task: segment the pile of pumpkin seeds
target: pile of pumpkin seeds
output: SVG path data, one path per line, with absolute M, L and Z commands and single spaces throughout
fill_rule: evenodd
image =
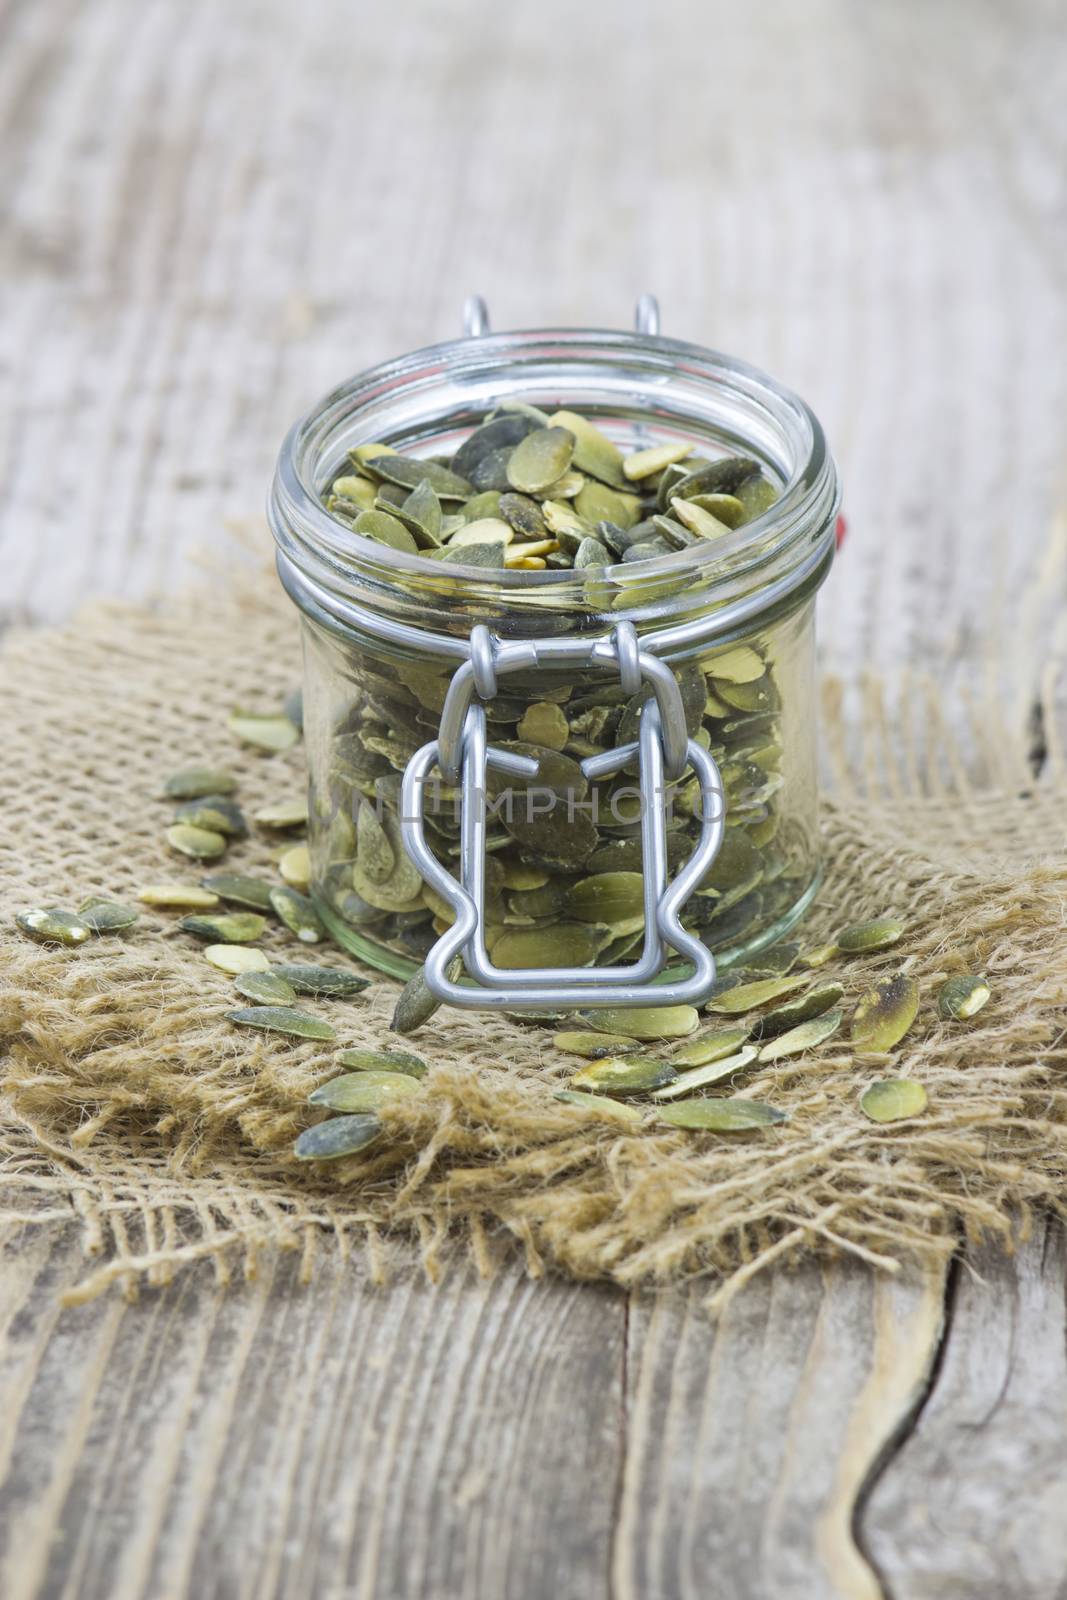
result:
M 570 410 L 546 414 L 518 405 L 491 413 L 448 458 L 407 456 L 383 444 L 358 445 L 323 497 L 326 508 L 358 533 L 407 553 L 504 569 L 595 568 L 598 574 L 721 538 L 770 509 L 779 492 L 754 459 L 736 455 L 709 459 L 682 442 L 650 447 L 626 457 L 592 421 Z M 541 669 L 534 676 L 510 675 L 485 708 L 493 744 L 538 759 L 540 772 L 527 786 L 491 778 L 485 942 L 497 967 L 613 964 L 635 953 L 643 938 L 640 814 L 635 768 L 600 782 L 588 783 L 578 763 L 634 739 L 647 690 L 630 696 L 610 672 L 573 678 Z M 412 754 L 436 733 L 453 666 L 443 659 L 404 660 L 352 649 L 337 676 L 353 686 L 350 700 L 333 724 L 328 773 L 313 773 L 315 826 L 325 838 L 328 867 L 320 889 L 357 954 L 367 939 L 419 963 L 453 918 L 451 907 L 423 883 L 402 849 L 397 820 L 402 774 Z M 790 912 L 813 880 L 816 855 L 806 794 L 786 794 L 781 731 L 783 687 L 770 639 L 754 634 L 675 668 L 689 735 L 714 755 L 723 777 L 728 835 L 717 859 L 683 913 L 683 922 L 717 952 L 740 945 Z M 427 836 L 443 865 L 454 870 L 459 851 L 458 792 L 442 783 L 429 783 L 424 796 Z M 699 787 L 688 773 L 666 794 L 670 870 L 689 857 L 699 828 Z

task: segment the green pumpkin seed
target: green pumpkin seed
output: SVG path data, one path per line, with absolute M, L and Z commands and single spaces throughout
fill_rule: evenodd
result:
M 281 753 L 291 748 L 300 740 L 300 731 L 287 715 L 261 714 L 239 710 L 233 713 L 228 720 L 229 729 L 239 741 L 252 747 L 272 753 Z
M 33 908 L 16 915 L 16 926 L 27 936 L 37 942 L 47 944 L 52 943 L 74 948 L 92 938 L 92 930 L 82 917 L 56 908 Z
M 583 537 L 580 542 L 574 555 L 573 564 L 576 570 L 607 567 L 612 564 L 612 556 L 602 543 L 593 537 Z
M 755 1046 L 746 1045 L 736 1053 L 694 1069 L 685 1071 L 675 1082 L 657 1091 L 652 1097 L 656 1101 L 676 1100 L 695 1093 L 699 1090 L 724 1080 L 749 1067 L 757 1058 L 758 1052 Z
M 478 545 L 507 546 L 514 540 L 515 532 L 510 524 L 498 517 L 489 517 L 469 522 L 453 534 L 448 547 L 450 552 L 460 548 L 467 548 Z
M 225 836 L 215 831 L 203 829 L 186 824 L 175 824 L 166 829 L 166 839 L 172 849 L 195 860 L 208 860 L 215 859 L 223 854 L 227 847 L 227 840 Z
M 584 966 L 592 962 L 605 941 L 599 925 L 559 922 L 548 928 L 514 928 L 506 930 L 494 945 L 493 954 L 494 965 L 501 968 L 522 969 L 563 966 Z
M 380 1136 L 382 1130 L 380 1120 L 372 1114 L 335 1117 L 304 1131 L 295 1142 L 292 1153 L 302 1161 L 331 1160 L 354 1154 L 366 1148 Z
M 262 972 L 269 968 L 268 957 L 261 951 L 242 944 L 217 943 L 207 945 L 203 952 L 206 959 L 214 966 L 232 976 L 245 973 Z
M 554 1034 L 553 1046 L 562 1053 L 574 1054 L 587 1059 L 596 1060 L 611 1056 L 618 1056 L 637 1050 L 639 1041 L 626 1035 L 579 1031 L 565 1031 Z
M 397 1001 L 390 1024 L 391 1031 L 404 1035 L 415 1031 L 432 1017 L 439 1008 L 442 1002 L 433 995 L 426 982 L 422 968 L 404 986 Z M 456 956 L 450 964 L 448 974 L 450 981 L 456 981 L 462 969 L 461 957 Z
M 758 1020 L 757 1030 L 760 1040 L 768 1040 L 819 1017 L 837 1004 L 844 992 L 842 985 L 834 983 L 821 986 L 763 1014 Z
M 345 1113 L 365 1113 L 378 1111 L 391 1098 L 418 1093 L 418 1083 L 414 1077 L 402 1073 L 367 1069 L 346 1074 L 319 1086 L 308 1097 L 309 1103 Z
M 442 510 L 440 501 L 430 485 L 424 478 L 396 509 L 395 514 L 413 536 L 418 547 L 425 550 L 437 548 L 442 541 Z
M 577 1090 L 587 1090 L 611 1096 L 628 1096 L 647 1093 L 674 1082 L 677 1075 L 672 1065 L 664 1059 L 631 1054 L 616 1058 L 611 1057 L 594 1061 L 571 1077 L 568 1087 Z
M 903 974 L 878 980 L 859 1000 L 851 1023 L 851 1039 L 859 1050 L 879 1052 L 889 1050 L 904 1036 L 916 1016 L 919 1000 L 919 989 L 915 978 Z
M 275 913 L 290 931 L 303 943 L 319 943 L 325 936 L 326 930 L 311 900 L 292 887 L 275 887 L 270 890 L 270 903 Z
M 265 806 L 254 813 L 254 821 L 261 826 L 274 830 L 285 831 L 306 825 L 308 821 L 308 804 L 306 796 Z
M 138 898 L 142 903 L 161 909 L 205 910 L 215 908 L 220 902 L 220 896 L 206 888 L 177 884 L 149 885 L 138 891 Z
M 708 669 L 718 681 L 726 681 L 734 683 L 745 683 L 759 680 L 765 673 L 765 663 L 758 652 L 747 646 L 736 646 L 711 658 L 708 663 Z
M 631 1039 L 648 1040 L 682 1038 L 696 1031 L 699 1024 L 699 1015 L 695 1008 L 687 1005 L 626 1008 L 603 1008 L 580 1013 L 581 1020 L 598 1032 L 622 1034 Z
M 239 874 L 220 873 L 205 876 L 202 880 L 203 890 L 211 892 L 210 904 L 217 904 L 219 899 L 252 911 L 267 912 L 272 910 L 270 895 L 273 886 L 266 881 Z
M 500 517 L 509 524 L 521 538 L 535 540 L 544 538 L 548 530 L 541 508 L 536 501 L 525 495 L 513 493 L 502 493 L 499 498 L 496 510 Z
M 296 1038 L 333 1042 L 336 1038 L 335 1030 L 328 1024 L 289 1006 L 257 1006 L 250 1008 L 226 1012 L 227 1019 L 237 1025 L 278 1033 Z
M 418 547 L 415 538 L 399 518 L 386 510 L 375 508 L 361 513 L 354 523 L 354 531 L 359 535 L 379 544 L 409 554 L 417 554 Z
M 542 494 L 568 471 L 575 451 L 575 437 L 566 427 L 555 425 L 531 431 L 514 448 L 507 462 L 507 480 L 513 490 L 528 495 Z
M 795 991 L 809 981 L 802 973 L 738 984 L 713 997 L 704 1008 L 709 1012 L 730 1015 L 738 1015 L 758 1008 Z
M 724 494 L 707 494 L 695 496 L 687 503 L 711 515 L 730 530 L 744 524 L 747 515 L 744 503 L 735 496 Z
M 286 851 L 281 857 L 278 863 L 278 870 L 284 881 L 292 887 L 302 891 L 308 889 L 311 872 L 308 844 L 302 843 Z
M 748 1132 L 785 1121 L 785 1113 L 764 1103 L 743 1099 L 707 1099 L 688 1100 L 659 1109 L 658 1120 L 680 1129 L 727 1133 Z
M 139 917 L 138 911 L 130 906 L 98 897 L 91 897 L 78 906 L 78 914 L 82 921 L 86 923 L 95 934 L 124 932 L 134 925 Z
M 714 539 L 729 533 L 729 527 L 709 512 L 696 505 L 693 501 L 676 498 L 671 500 L 671 508 L 674 515 L 683 526 L 703 539 Z
M 475 429 L 455 453 L 452 465 L 455 472 L 468 479 L 481 461 L 498 450 L 511 450 L 537 426 L 531 417 L 516 415 L 504 415 L 485 422 Z
M 748 1029 L 732 1028 L 712 1031 L 691 1040 L 676 1049 L 671 1057 L 672 1064 L 681 1072 L 688 1073 L 689 1069 L 712 1064 L 733 1056 L 740 1050 L 748 1036 Z
M 360 994 L 369 987 L 371 980 L 344 970 L 312 964 L 298 963 L 282 963 L 275 966 L 274 971 L 294 988 L 298 994 L 327 998 L 348 999 Z
M 829 1010 L 778 1035 L 759 1049 L 759 1062 L 767 1062 L 798 1054 L 818 1046 L 837 1032 L 843 1019 L 843 1013 L 839 1010 Z
M 562 751 L 570 736 L 570 728 L 565 714 L 557 704 L 541 701 L 529 706 L 517 725 L 517 736 L 521 740 L 556 751 Z
M 338 1065 L 356 1071 L 386 1071 L 406 1074 L 413 1078 L 420 1079 L 426 1076 L 428 1068 L 421 1058 L 407 1052 L 353 1048 L 342 1051 L 336 1057 Z
M 556 1101 L 575 1106 L 615 1122 L 641 1123 L 643 1114 L 640 1109 L 623 1101 L 587 1091 L 566 1088 L 555 1092 L 553 1097 Z
M 491 543 L 482 543 L 466 544 L 457 548 L 447 547 L 441 557 L 442 564 L 458 564 L 481 568 L 503 568 L 505 564 L 504 555 L 506 546 L 504 540 Z
M 194 800 L 210 795 L 230 795 L 237 789 L 237 779 L 227 770 L 198 766 L 183 769 L 170 775 L 165 781 L 163 791 L 166 798 L 178 800 Z
M 230 838 L 247 837 L 248 827 L 240 806 L 220 794 L 187 801 L 179 807 L 175 815 L 175 822 L 225 835 Z
M 261 969 L 243 969 L 235 974 L 235 987 L 242 996 L 257 1005 L 289 1007 L 296 998 L 296 990 L 275 971 Z M 255 952 L 242 951 L 243 955 Z
M 885 1123 L 911 1118 L 921 1114 L 927 1109 L 928 1099 L 924 1086 L 912 1080 L 899 1079 L 875 1081 L 863 1092 L 859 1104 L 865 1115 L 874 1122 Z
M 441 501 L 465 501 L 472 492 L 472 482 L 428 459 L 410 458 L 397 454 L 375 456 L 365 467 L 369 475 L 412 491 L 425 481 Z
M 826 964 L 838 954 L 838 949 L 836 943 L 827 943 L 817 946 L 810 947 L 801 950 L 797 958 L 800 964 L 809 969 L 816 969 Z
M 904 932 L 904 924 L 890 917 L 882 917 L 846 927 L 837 937 L 836 944 L 838 950 L 847 953 L 868 953 L 884 950 L 897 943 Z
M 198 938 L 210 943 L 237 944 L 251 943 L 261 937 L 267 927 L 264 916 L 247 912 L 236 912 L 202 916 L 195 914 L 184 916 L 179 923 L 180 928 Z
M 586 481 L 574 499 L 574 509 L 587 524 L 594 525 L 604 522 L 610 523 L 625 531 L 635 526 L 640 519 L 641 503 L 635 494 L 623 493 L 591 479 Z
M 680 443 L 646 448 L 633 453 L 624 459 L 622 465 L 625 477 L 630 481 L 640 481 L 658 474 L 665 468 L 681 461 L 692 453 L 692 445 Z
M 632 872 L 612 872 L 594 875 L 580 880 L 572 886 L 567 895 L 567 912 L 580 921 L 613 925 L 631 918 L 643 919 L 644 899 L 644 882 L 641 874 Z
M 560 410 L 549 416 L 550 427 L 564 429 L 573 436 L 573 465 L 582 472 L 618 489 L 626 489 L 630 486 L 623 470 L 623 457 L 616 445 L 599 429 L 586 418 L 571 410 Z
M 938 1012 L 943 1019 L 968 1020 L 981 1010 L 991 997 L 991 990 L 986 979 L 978 976 L 956 976 L 948 980 L 941 989 L 938 996 Z

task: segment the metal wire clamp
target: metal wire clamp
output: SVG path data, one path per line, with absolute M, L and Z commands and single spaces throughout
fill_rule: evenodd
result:
M 666 664 L 641 649 L 632 623 L 620 623 L 605 637 L 501 642 L 483 624 L 472 629 L 469 658 L 455 672 L 442 712 L 439 737 L 425 744 L 409 761 L 403 780 L 400 824 L 405 850 L 424 878 L 452 907 L 456 920 L 425 957 L 424 978 L 434 997 L 460 1008 L 529 1011 L 563 1008 L 700 1003 L 710 994 L 716 971 L 713 955 L 679 920 L 682 906 L 707 872 L 721 845 L 724 831 L 724 793 L 717 764 L 687 733 L 677 680 Z M 579 764 L 587 780 L 615 775 L 638 756 L 644 891 L 644 945 L 639 961 L 622 966 L 503 969 L 493 966 L 486 947 L 484 927 L 487 797 L 489 771 L 527 780 L 538 778 L 539 762 L 487 743 L 485 703 L 496 695 L 498 678 L 513 672 L 563 665 L 570 667 L 616 667 L 623 688 L 631 697 L 647 684 L 652 692 L 640 712 L 637 741 L 586 758 Z M 442 866 L 427 844 L 424 825 L 424 791 L 436 769 L 448 784 L 461 784 L 459 881 Z M 679 779 L 690 767 L 699 781 L 701 833 L 691 857 L 668 885 L 666 839 L 667 783 Z M 653 983 L 673 952 L 692 963 L 692 974 L 674 981 Z M 453 981 L 449 969 L 459 955 L 472 982 Z M 587 802 L 552 796 L 570 814 Z M 527 805 L 535 790 L 519 791 Z

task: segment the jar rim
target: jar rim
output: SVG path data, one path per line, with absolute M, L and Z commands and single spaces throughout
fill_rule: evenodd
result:
M 752 365 L 699 345 L 653 334 L 584 328 L 548 328 L 482 335 L 437 343 L 375 365 L 340 384 L 299 418 L 283 441 L 267 508 L 283 583 L 303 610 L 327 612 L 351 625 L 353 608 L 393 614 L 454 636 L 461 607 L 464 633 L 477 621 L 499 622 L 515 633 L 544 631 L 546 603 L 567 613 L 573 629 L 626 619 L 645 629 L 680 619 L 695 608 L 767 589 L 788 594 L 792 582 L 807 591 L 821 582 L 832 558 L 839 492 L 836 469 L 817 417 L 801 398 Z M 509 398 L 537 401 L 542 390 L 553 409 L 567 405 L 588 415 L 605 410 L 692 437 L 695 433 L 758 456 L 783 483 L 780 497 L 765 513 L 720 538 L 651 559 L 592 570 L 615 594 L 606 617 L 589 606 L 590 569 L 527 571 L 468 567 L 391 549 L 356 533 L 326 510 L 319 495 L 353 444 L 373 442 L 423 443 L 448 430 L 464 434 L 490 405 Z M 595 405 L 578 397 L 588 391 L 600 396 Z

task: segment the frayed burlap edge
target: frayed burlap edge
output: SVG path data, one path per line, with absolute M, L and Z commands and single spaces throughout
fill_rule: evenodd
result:
M 313 1171 L 292 1162 L 291 1139 L 307 1123 L 306 1093 L 330 1072 L 330 1054 L 315 1046 L 247 1039 L 222 1020 L 233 990 L 168 919 L 148 915 L 132 936 L 69 953 L 35 947 L 10 932 L 15 910 L 28 903 L 69 903 L 95 890 L 130 896 L 146 881 L 184 876 L 162 844 L 161 774 L 194 758 L 223 762 L 237 770 L 249 808 L 297 788 L 300 754 L 266 759 L 235 751 L 224 724 L 233 704 L 274 705 L 299 674 L 294 615 L 269 582 L 254 581 L 234 597 L 146 611 L 100 606 L 64 632 L 14 636 L 0 666 L 13 720 L 5 770 L 0 872 L 4 958 L 0 1035 L 6 1050 L 3 1152 L 8 1223 L 36 1227 L 81 1218 L 86 1251 L 99 1262 L 71 1298 L 168 1280 L 183 1265 L 210 1258 L 220 1281 L 254 1273 L 265 1250 L 299 1249 L 305 1278 L 323 1249 L 365 1253 L 373 1279 L 384 1281 L 401 1243 L 414 1236 L 431 1273 L 460 1248 L 487 1274 L 504 1253 L 521 1248 L 528 1266 L 629 1285 L 702 1276 L 716 1305 L 774 1260 L 843 1250 L 888 1271 L 950 1253 L 962 1235 L 1008 1234 L 1020 1211 L 1064 1208 L 1066 1170 L 1067 871 L 1063 850 L 1067 791 L 1051 671 L 1044 686 L 1044 762 L 1035 777 L 1023 728 L 1009 736 L 988 696 L 950 710 L 932 678 L 823 684 L 828 876 L 806 937 L 890 908 L 908 921 L 908 939 L 889 957 L 827 968 L 853 998 L 873 971 L 906 965 L 922 985 L 921 1022 L 892 1058 L 854 1057 L 843 1043 L 752 1076 L 744 1091 L 786 1108 L 790 1121 L 755 1140 L 730 1141 L 592 1120 L 551 1098 L 574 1064 L 553 1050 L 550 1030 L 442 1012 L 412 1042 L 433 1066 L 423 1094 L 390 1110 L 385 1151 Z M 858 1093 L 872 1078 L 902 1073 L 923 1080 L 931 1109 L 913 1123 L 877 1128 L 857 1110 Z M 396 986 L 377 978 L 365 1000 L 329 1009 L 342 1043 L 385 1042 Z M 947 973 L 986 971 L 995 999 L 969 1026 L 937 1022 L 931 1002 Z M 235 867 L 270 871 L 270 841 L 252 841 L 232 853 Z

